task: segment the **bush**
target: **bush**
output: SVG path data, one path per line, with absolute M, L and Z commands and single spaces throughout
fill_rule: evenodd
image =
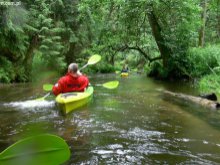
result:
M 188 52 L 189 61 L 191 65 L 190 69 L 189 71 L 193 78 L 194 77 L 199 77 L 212 73 L 214 68 L 220 66 L 220 46 L 218 45 L 211 45 L 204 48 L 191 48 Z
M 167 79 L 171 80 L 176 79 L 188 79 L 192 76 L 189 75 L 190 66 L 188 57 L 183 53 L 177 53 L 179 54 L 174 54 L 170 57 L 168 61 L 166 69 L 165 67 L 164 67 L 161 61 L 155 61 L 151 66 L 151 70 L 149 75 L 152 76 L 162 79 Z
M 150 70 L 150 71 L 148 75 L 148 76 L 153 77 L 159 78 L 160 79 L 164 79 L 168 77 L 168 72 L 163 66 L 161 62 L 157 61 L 156 61 L 151 65 Z
M 56 58 L 52 61 L 48 61 L 44 58 L 41 56 L 43 56 L 41 52 L 36 52 L 36 53 L 33 60 L 32 67 L 32 81 L 40 80 L 38 79 L 43 77 L 41 76 L 44 76 L 44 74 L 52 73 L 57 74 L 57 73 L 62 74 L 66 72 L 67 68 L 66 64 L 63 59 L 64 58 Z
M 212 93 L 212 92 L 216 93 L 219 97 L 220 93 L 220 76 L 216 74 L 211 74 L 206 76 L 205 76 L 202 78 L 200 80 L 198 84 L 199 88 L 200 91 L 206 93 Z
M 3 83 L 8 83 L 12 82 L 15 78 L 15 74 L 14 69 L 12 62 L 8 61 L 5 57 L 0 57 L 0 67 L 1 65 L 0 72 L 0 82 Z

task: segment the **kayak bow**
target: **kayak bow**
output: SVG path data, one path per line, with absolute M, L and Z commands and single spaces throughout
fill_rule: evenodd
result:
M 128 77 L 129 73 L 128 75 L 128 72 L 122 72 L 121 75 L 121 77 Z

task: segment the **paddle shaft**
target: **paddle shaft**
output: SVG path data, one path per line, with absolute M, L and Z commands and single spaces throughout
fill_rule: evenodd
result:
M 88 62 L 87 64 L 80 68 L 79 71 L 80 71 L 88 66 Z
M 44 99 L 50 95 L 52 93 L 50 92 L 46 94 L 43 98 Z

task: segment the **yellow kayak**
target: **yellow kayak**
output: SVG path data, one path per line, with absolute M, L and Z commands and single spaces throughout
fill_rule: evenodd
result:
M 128 72 L 122 72 L 121 75 L 121 77 L 128 77 L 129 73 L 128 75 Z
M 76 109 L 85 105 L 91 100 L 93 93 L 94 90 L 92 86 L 89 86 L 86 90 L 85 92 L 72 92 L 59 94 L 56 98 L 56 103 L 64 115 Z

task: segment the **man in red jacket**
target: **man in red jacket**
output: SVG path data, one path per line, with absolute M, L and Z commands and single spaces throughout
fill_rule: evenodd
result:
M 88 78 L 84 75 L 81 74 L 78 70 L 78 65 L 75 63 L 71 63 L 68 67 L 68 71 L 66 75 L 60 78 L 58 82 L 54 85 L 52 90 L 55 96 L 61 93 L 72 92 L 83 92 L 89 84 L 89 82 Z

